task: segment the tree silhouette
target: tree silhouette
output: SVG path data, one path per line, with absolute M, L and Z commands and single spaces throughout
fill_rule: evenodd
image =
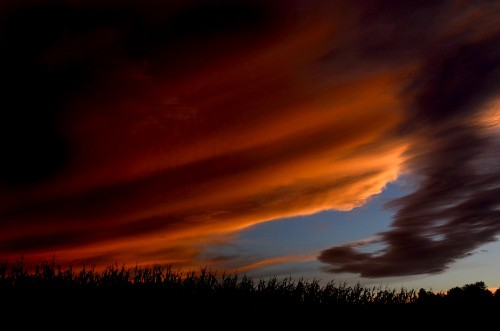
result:
M 441 293 L 435 293 L 431 291 L 426 291 L 425 289 L 421 288 L 418 293 L 418 298 L 417 302 L 420 304 L 435 304 L 442 303 L 444 295 Z
M 493 294 L 487 289 L 486 284 L 482 281 L 471 284 L 466 284 L 461 287 L 454 287 L 449 290 L 447 294 L 447 301 L 452 303 L 469 304 L 473 304 L 488 303 L 492 302 Z

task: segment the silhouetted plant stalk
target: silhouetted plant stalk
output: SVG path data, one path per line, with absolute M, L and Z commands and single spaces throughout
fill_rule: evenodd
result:
M 229 274 L 225 272 L 220 275 L 203 267 L 198 272 L 174 270 L 172 266 L 157 265 L 137 266 L 129 268 L 115 264 L 97 273 L 94 266 L 88 267 L 84 265 L 78 272 L 71 267 L 63 268 L 53 260 L 43 262 L 34 266 L 26 267 L 22 258 L 9 265 L 7 262 L 0 263 L 0 292 L 21 289 L 141 289 L 153 289 L 157 293 L 164 293 L 172 298 L 188 298 L 232 300 L 257 303 L 262 302 L 282 304 L 298 304 L 311 306 L 374 305 L 397 305 L 457 303 L 500 303 L 500 290 L 492 294 L 483 282 L 451 288 L 447 293 L 435 293 L 421 289 L 418 293 L 412 289 L 408 290 L 404 288 L 397 290 L 393 288 L 379 286 L 370 288 L 358 283 L 350 287 L 346 282 L 337 284 L 333 280 L 321 286 L 319 280 L 308 281 L 301 278 L 296 282 L 290 277 L 281 278 L 273 277 L 266 280 L 261 278 L 256 282 L 246 275 L 240 276 L 236 273 Z

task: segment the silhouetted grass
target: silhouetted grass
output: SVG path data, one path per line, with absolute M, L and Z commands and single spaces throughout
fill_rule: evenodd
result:
M 444 326 L 449 327 L 447 316 L 460 327 L 457 317 L 483 315 L 486 307 L 500 308 L 500 290 L 493 295 L 482 282 L 453 288 L 446 292 L 434 293 L 421 288 L 418 292 L 412 289 L 381 287 L 366 287 L 359 283 L 352 285 L 331 281 L 322 286 L 318 280 L 283 278 L 255 279 L 235 273 L 219 273 L 203 268 L 197 271 L 182 272 L 170 266 L 156 265 L 127 267 L 115 265 L 98 272 L 93 268 L 84 266 L 78 270 L 71 267 L 63 268 L 53 261 L 27 267 L 21 259 L 11 264 L 0 262 L 0 315 L 9 316 L 14 312 L 43 319 L 54 314 L 70 321 L 84 320 L 105 321 L 116 328 L 117 323 L 126 327 L 134 320 L 143 328 L 146 321 L 156 326 L 155 321 L 183 320 L 203 327 L 215 320 L 245 321 L 246 326 L 260 327 L 263 322 L 282 328 L 285 324 L 293 328 L 301 325 L 316 323 L 319 327 L 331 320 L 349 320 L 357 326 L 371 327 L 373 322 L 381 319 L 394 317 L 410 319 L 422 317 L 445 321 Z
M 359 283 L 352 285 L 331 281 L 321 287 L 318 280 L 309 281 L 302 279 L 294 280 L 290 277 L 280 279 L 276 277 L 256 281 L 245 275 L 218 273 L 203 268 L 198 271 L 183 272 L 174 270 L 171 266 L 155 265 L 128 268 L 116 265 L 108 267 L 100 272 L 84 266 L 79 271 L 69 267 L 63 269 L 59 263 L 45 261 L 34 266 L 25 266 L 22 259 L 10 264 L 0 263 L 0 293 L 33 293 L 33 291 L 50 291 L 60 293 L 71 291 L 67 293 L 124 293 L 128 294 L 147 293 L 161 295 L 164 300 L 173 300 L 177 302 L 231 302 L 232 304 L 324 306 L 352 306 L 442 304 L 461 304 L 465 303 L 488 304 L 500 302 L 500 292 L 490 293 L 483 282 L 453 288 L 446 292 L 434 293 L 421 288 L 418 293 L 413 289 L 381 287 L 365 287 Z
M 79 272 L 71 267 L 64 269 L 53 261 L 43 263 L 27 268 L 21 260 L 10 265 L 6 263 L 0 264 L 0 291 L 50 290 L 121 291 L 162 293 L 167 298 L 198 300 L 212 300 L 259 304 L 264 303 L 323 306 L 336 305 L 404 304 L 417 303 L 418 298 L 414 290 L 381 288 L 367 288 L 357 284 L 349 287 L 347 283 L 337 284 L 332 281 L 321 287 L 318 280 L 309 281 L 302 279 L 295 281 L 290 277 L 281 279 L 273 276 L 267 280 L 261 279 L 257 281 L 244 275 L 222 273 L 220 275 L 205 268 L 198 271 L 181 272 L 173 270 L 171 266 L 154 265 L 141 267 L 125 268 L 125 266 L 110 266 L 100 272 L 84 266 Z

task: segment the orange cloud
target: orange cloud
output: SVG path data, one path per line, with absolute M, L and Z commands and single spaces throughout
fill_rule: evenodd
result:
M 156 54 L 121 53 L 130 46 L 119 44 L 135 26 L 117 26 L 99 40 L 99 47 L 90 48 L 97 52 L 74 59 L 73 44 L 54 49 L 59 61 L 89 61 L 96 79 L 65 98 L 62 104 L 66 112 L 58 115 L 55 130 L 65 138 L 71 153 L 63 168 L 52 176 L 26 186 L 6 187 L 0 193 L 3 201 L 0 207 L 0 255 L 7 257 L 30 256 L 34 259 L 55 254 L 63 261 L 91 261 L 137 263 L 162 262 L 190 266 L 200 263 L 197 254 L 204 245 L 252 225 L 284 217 L 310 214 L 328 209 L 349 210 L 364 203 L 398 176 L 408 142 L 392 134 L 404 119 L 403 106 L 399 96 L 401 81 L 410 68 L 384 68 L 339 78 L 327 78 L 317 70 L 322 69 L 321 59 L 332 51 L 332 38 L 340 33 L 342 20 L 332 24 L 331 17 L 311 10 L 299 23 L 290 23 L 287 15 L 283 27 L 276 27 L 268 39 L 255 32 L 244 46 L 232 35 L 220 35 L 214 26 L 214 36 L 196 32 L 214 42 L 209 46 L 197 36 L 160 34 L 178 48 L 179 55 L 173 56 L 167 46 L 159 46 L 160 41 L 145 42 Z M 96 51 L 103 47 L 108 51 L 101 55 Z M 229 7 L 225 9 L 231 13 L 239 8 Z M 207 59 L 197 52 L 205 50 Z M 108 70 L 99 70 L 101 62 Z M 106 62 L 111 55 L 113 65 Z
M 310 255 L 297 256 L 293 255 L 294 256 L 282 256 L 270 258 L 255 262 L 244 266 L 237 269 L 238 272 L 244 272 L 256 269 L 258 269 L 279 264 L 282 264 L 298 262 L 307 262 L 316 260 L 316 256 Z

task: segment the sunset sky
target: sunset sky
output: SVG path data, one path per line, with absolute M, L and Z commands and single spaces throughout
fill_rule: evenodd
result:
M 376 0 L 328 1 L 315 0 L 209 1 L 28 0 L 0 2 L 0 260 L 13 261 L 22 257 L 29 264 L 51 259 L 77 267 L 85 264 L 103 268 L 110 265 L 169 264 L 186 271 L 204 267 L 259 277 L 286 276 L 441 290 L 482 280 L 490 287 L 500 286 L 500 111 L 500 2 L 493 0 L 418 1 Z

